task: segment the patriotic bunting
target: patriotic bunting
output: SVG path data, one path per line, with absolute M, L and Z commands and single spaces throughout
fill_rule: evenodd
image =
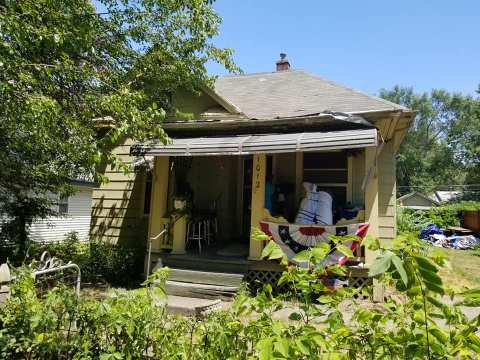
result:
M 369 223 L 362 223 L 334 226 L 291 224 L 282 224 L 265 221 L 261 221 L 260 225 L 263 232 L 272 237 L 275 242 L 279 245 L 287 256 L 290 262 L 295 263 L 300 266 L 309 266 L 306 264 L 301 264 L 292 260 L 295 254 L 301 251 L 322 243 L 329 243 L 331 250 L 328 256 L 325 260 L 324 265 L 329 265 L 337 263 L 343 265 L 348 259 L 348 257 L 336 250 L 334 242 L 329 239 L 330 235 L 342 236 L 351 235 L 355 235 L 362 239 L 365 236 L 369 226 Z M 349 241 L 343 244 L 355 252 L 359 245 L 360 241 Z

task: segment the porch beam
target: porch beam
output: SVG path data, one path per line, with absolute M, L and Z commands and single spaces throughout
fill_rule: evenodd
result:
M 263 213 L 265 196 L 265 189 L 266 167 L 267 163 L 266 158 L 266 154 L 254 154 L 253 157 L 252 182 L 251 214 L 251 222 L 250 220 L 251 227 L 259 227 L 263 217 Z M 261 253 L 263 249 L 263 245 L 260 241 L 252 240 L 250 235 L 249 250 L 249 260 L 261 260 Z

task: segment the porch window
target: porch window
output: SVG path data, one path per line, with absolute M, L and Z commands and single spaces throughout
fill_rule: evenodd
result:
M 348 175 L 348 161 L 346 152 L 343 151 L 339 152 L 326 152 L 304 153 L 303 167 L 304 169 L 303 181 L 317 184 L 323 191 L 329 192 L 332 196 L 336 205 L 344 205 L 347 201 Z

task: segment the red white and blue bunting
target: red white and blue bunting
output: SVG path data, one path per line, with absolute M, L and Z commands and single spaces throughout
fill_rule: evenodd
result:
M 304 267 L 307 264 L 300 264 L 292 260 L 295 254 L 321 243 L 329 243 L 331 250 L 324 263 L 325 265 L 329 265 L 337 263 L 342 265 L 347 262 L 348 257 L 336 250 L 335 243 L 329 239 L 330 235 L 342 236 L 349 235 L 357 235 L 360 239 L 366 236 L 369 225 L 368 223 L 360 223 L 337 226 L 312 225 L 294 224 L 283 224 L 265 221 L 260 222 L 261 230 L 266 234 L 272 237 L 275 242 L 279 245 L 287 256 L 290 262 Z M 360 241 L 348 241 L 343 244 L 348 247 L 355 252 L 360 245 Z

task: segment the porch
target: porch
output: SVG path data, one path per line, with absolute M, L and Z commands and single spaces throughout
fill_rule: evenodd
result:
M 264 244 L 250 239 L 251 227 L 260 227 L 262 221 L 272 221 L 276 223 L 294 224 L 300 203 L 304 195 L 303 182 L 315 183 L 318 189 L 330 193 L 333 200 L 333 222 L 326 225 L 331 227 L 365 223 L 369 224 L 368 235 L 378 236 L 378 179 L 376 166 L 380 148 L 375 128 L 344 131 L 279 134 L 263 134 L 252 136 L 240 136 L 175 139 L 171 145 L 155 145 L 142 148 L 143 155 L 153 157 L 152 191 L 149 220 L 149 239 L 153 239 L 151 243 L 153 266 L 159 256 L 165 264 L 183 261 L 182 266 L 192 269 L 227 272 L 230 266 L 239 262 L 245 274 L 261 262 L 263 271 L 278 271 L 278 263 L 262 262 L 261 255 Z M 349 263 L 353 265 L 363 264 L 367 266 L 375 255 L 359 248 Z M 199 222 L 204 224 L 203 234 L 197 238 L 191 228 Z M 356 209 L 355 214 L 346 220 L 343 215 L 350 209 Z M 162 237 L 156 237 L 163 229 L 168 229 Z

